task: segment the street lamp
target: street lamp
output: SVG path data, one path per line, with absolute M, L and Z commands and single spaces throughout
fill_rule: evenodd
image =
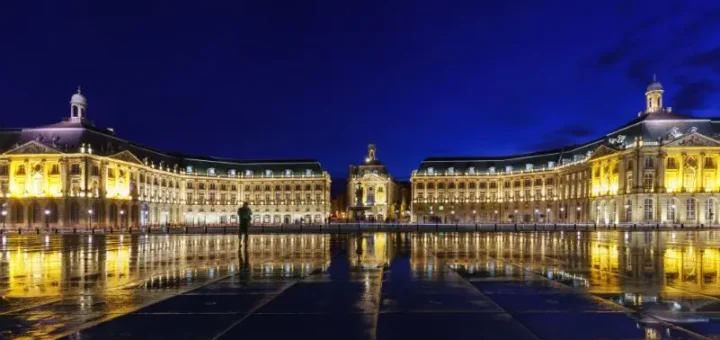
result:
M 92 221 L 93 211 L 94 210 L 90 209 L 88 211 L 88 226 L 91 227 L 92 227 Z
M 549 223 L 550 211 L 552 209 L 548 208 L 546 210 L 545 223 Z
M 497 218 L 498 210 L 494 210 L 494 218 L 495 222 L 497 222 Z
M 49 209 L 47 209 L 43 212 L 45 213 L 46 225 L 46 227 L 49 231 L 49 217 L 50 213 L 51 213 Z
M 5 229 L 6 218 L 7 214 L 7 210 L 2 210 L 1 215 L 2 215 L 3 223 L 3 229 Z
M 119 212 L 120 214 L 120 227 L 123 228 L 124 220 L 124 212 L 125 214 L 124 210 L 121 209 Z

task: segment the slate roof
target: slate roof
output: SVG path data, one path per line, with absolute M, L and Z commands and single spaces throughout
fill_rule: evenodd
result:
M 108 129 L 100 129 L 87 120 L 78 122 L 64 121 L 50 125 L 33 128 L 11 129 L 0 129 L 0 150 L 7 151 L 31 141 L 35 141 L 64 152 L 78 152 L 81 144 L 88 144 L 93 148 L 93 153 L 103 156 L 110 156 L 126 150 L 132 153 L 142 161 L 146 159 L 156 165 L 163 161 L 163 166 L 168 166 L 172 169 L 176 165 L 181 169 L 185 169 L 189 166 L 204 174 L 207 169 L 214 168 L 217 175 L 225 175 L 232 169 L 236 170 L 239 175 L 250 169 L 257 175 L 269 170 L 278 175 L 284 174 L 286 170 L 290 170 L 297 176 L 304 174 L 309 170 L 315 175 L 322 174 L 323 170 L 319 162 L 311 159 L 253 160 L 238 160 L 164 152 L 131 142 L 127 140 L 117 137 L 113 131 Z
M 494 166 L 496 172 L 504 172 L 509 165 L 513 171 L 526 170 L 528 163 L 535 170 L 566 164 L 585 159 L 590 154 L 603 144 L 616 148 L 624 148 L 632 144 L 636 138 L 641 137 L 644 142 L 652 142 L 665 143 L 685 134 L 695 131 L 704 135 L 715 138 L 720 138 L 720 118 L 702 118 L 665 111 L 643 114 L 602 137 L 593 140 L 583 144 L 569 146 L 558 149 L 504 156 L 436 157 L 430 157 L 423 160 L 416 172 L 426 174 L 431 167 L 435 173 L 444 174 L 451 168 L 458 174 L 464 174 L 472 168 L 478 173 L 486 173 Z

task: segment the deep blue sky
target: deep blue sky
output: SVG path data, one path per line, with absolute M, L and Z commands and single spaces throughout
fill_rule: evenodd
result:
M 114 127 L 119 136 L 163 150 L 235 158 L 316 158 L 337 178 L 346 177 L 348 164 L 362 162 L 367 142 L 377 143 L 379 157 L 397 177 L 406 177 L 427 156 L 494 155 L 532 151 L 590 140 L 634 118 L 644 105 L 643 91 L 655 72 L 667 91 L 665 103 L 676 110 L 701 116 L 720 116 L 720 6 L 714 1 L 671 2 L 653 1 L 457 1 L 229 1 L 224 5 L 198 1 L 9 1 L 0 5 L 0 76 L 1 126 L 17 127 L 53 123 L 68 115 L 68 100 L 79 83 L 89 100 L 89 116 L 97 125 Z

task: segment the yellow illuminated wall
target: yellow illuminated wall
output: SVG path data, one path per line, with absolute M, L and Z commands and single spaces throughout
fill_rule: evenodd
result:
M 605 159 L 593 162 L 591 166 L 592 172 L 592 196 L 613 195 L 617 194 L 619 185 L 618 176 L 618 159 Z
M 57 160 L 47 160 L 38 156 L 37 160 L 25 161 L 26 160 L 11 159 L 10 166 L 10 194 L 14 197 L 57 197 L 62 195 L 62 179 L 60 173 L 60 165 Z M 57 172 L 52 172 L 54 168 Z

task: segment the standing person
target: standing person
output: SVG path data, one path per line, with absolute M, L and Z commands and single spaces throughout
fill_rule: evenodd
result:
M 239 225 L 240 228 L 238 233 L 243 234 L 247 237 L 249 227 L 252 215 L 252 211 L 249 207 L 248 202 L 244 202 L 242 207 L 238 209 L 238 213 Z

